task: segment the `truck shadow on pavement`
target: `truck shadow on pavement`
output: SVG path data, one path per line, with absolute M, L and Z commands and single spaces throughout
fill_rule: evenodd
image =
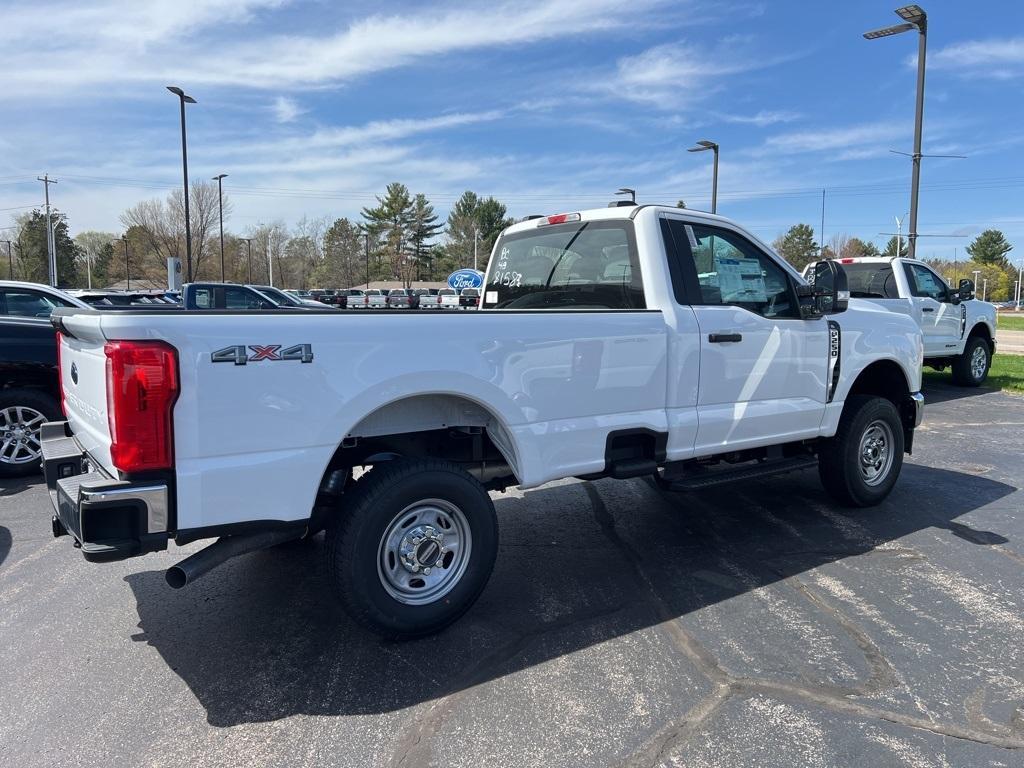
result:
M 215 727 L 274 720 L 298 714 L 350 715 L 387 713 L 455 693 L 695 612 L 843 558 L 867 557 L 871 568 L 893 566 L 893 556 L 910 549 L 889 543 L 928 528 L 955 531 L 963 546 L 992 544 L 1006 539 L 953 522 L 956 518 L 1016 491 L 1011 486 L 973 475 L 909 464 L 886 504 L 867 510 L 835 509 L 824 495 L 814 471 L 686 496 L 664 493 L 647 480 L 582 482 L 570 481 L 521 494 L 496 497 L 502 540 L 494 575 L 479 602 L 461 621 L 437 636 L 410 642 L 386 642 L 359 629 L 337 608 L 323 564 L 323 537 L 237 558 L 185 590 L 173 591 L 165 584 L 163 571 L 138 572 L 124 577 L 136 596 L 141 632 L 133 638 L 154 648 L 191 689 Z

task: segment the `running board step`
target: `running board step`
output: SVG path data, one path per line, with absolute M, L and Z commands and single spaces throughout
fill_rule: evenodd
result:
M 680 492 L 700 490 L 737 481 L 745 481 L 812 468 L 819 464 L 816 456 L 801 456 L 790 458 L 763 462 L 755 465 L 725 470 L 694 473 L 667 480 L 663 475 L 657 475 L 658 483 L 663 490 Z
M 657 462 L 653 459 L 638 458 L 618 460 L 613 463 L 608 474 L 615 479 L 624 479 L 652 475 L 656 474 L 658 469 Z

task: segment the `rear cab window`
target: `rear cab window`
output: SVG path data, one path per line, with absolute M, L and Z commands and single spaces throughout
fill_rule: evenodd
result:
M 632 220 L 605 220 L 554 225 L 503 235 L 495 246 L 495 256 L 483 293 L 482 309 L 590 309 L 635 310 L 646 308 Z
M 890 263 L 858 262 L 860 263 L 842 263 L 843 268 L 847 275 L 851 298 L 896 299 L 900 298 L 893 269 Z

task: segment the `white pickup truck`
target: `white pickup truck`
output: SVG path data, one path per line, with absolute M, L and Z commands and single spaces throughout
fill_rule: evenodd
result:
M 847 274 L 851 298 L 867 300 L 887 310 L 908 315 L 920 326 L 923 334 L 925 363 L 940 371 L 950 366 L 954 382 L 960 386 L 976 387 L 983 383 L 987 377 L 995 349 L 996 327 L 996 309 L 994 305 L 975 298 L 973 281 L 961 280 L 956 290 L 950 288 L 940 275 L 923 262 L 907 258 L 870 257 L 866 258 L 846 258 L 838 260 Z
M 383 310 L 361 315 L 282 310 L 272 313 L 59 310 L 52 319 L 60 334 L 60 373 L 66 422 L 45 424 L 42 433 L 45 473 L 55 509 L 54 535 L 70 534 L 88 560 L 120 559 L 202 539 L 220 539 L 167 571 L 169 584 L 179 588 L 232 555 L 326 530 L 330 574 L 343 605 L 357 621 L 387 637 L 416 636 L 436 631 L 463 615 L 484 588 L 497 555 L 498 530 L 489 490 L 532 488 L 556 479 L 652 476 L 668 490 L 683 491 L 816 466 L 826 489 L 844 505 L 873 506 L 891 491 L 922 415 L 920 330 L 909 318 L 865 305 L 847 309 L 841 269 L 825 262 L 813 286 L 748 232 L 725 218 L 667 207 L 634 205 L 533 218 L 507 228 L 495 244 L 478 311 L 451 313 Z

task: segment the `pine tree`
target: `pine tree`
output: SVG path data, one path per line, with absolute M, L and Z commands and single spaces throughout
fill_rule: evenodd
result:
M 506 206 L 492 197 L 482 199 L 472 191 L 466 191 L 452 208 L 448 218 L 446 232 L 448 240 L 443 252 L 443 263 L 449 268 L 469 267 L 473 266 L 474 244 L 477 252 L 477 267 L 482 271 L 486 269 L 487 262 L 495 241 L 503 229 L 513 223 L 507 216 Z
M 972 259 L 982 264 L 990 264 L 1004 267 L 1009 265 L 1006 254 L 1014 248 L 1006 239 L 1002 232 L 998 230 L 984 230 L 966 249 Z
M 433 267 L 431 251 L 426 242 L 433 238 L 443 228 L 443 224 L 438 223 L 438 216 L 424 194 L 416 194 L 413 203 L 410 237 L 413 245 L 418 279 L 423 279 L 424 275 L 429 279 L 433 279 Z
M 49 272 L 45 213 L 35 210 L 23 220 L 18 236 L 19 266 L 23 278 L 40 282 L 47 282 Z M 57 287 L 79 287 L 80 283 L 77 266 L 82 256 L 80 248 L 69 236 L 66 215 L 51 210 L 51 220 L 57 264 Z
M 384 197 L 377 196 L 378 205 L 373 208 L 363 208 L 362 213 L 367 230 L 382 240 L 381 249 L 387 271 L 386 277 L 398 277 L 401 273 L 405 255 L 405 249 L 408 244 L 413 211 L 413 204 L 408 188 L 403 184 L 394 182 L 388 185 Z
M 908 244 L 906 238 L 902 238 L 898 241 L 897 237 L 893 236 L 889 240 L 882 254 L 887 257 L 906 257 L 908 253 Z M 899 252 L 897 252 L 897 244 L 899 244 Z
M 818 246 L 814 239 L 814 231 L 808 224 L 798 224 L 793 226 L 783 235 L 776 239 L 773 245 L 777 252 L 796 269 L 801 270 L 808 264 L 815 260 L 818 254 Z

